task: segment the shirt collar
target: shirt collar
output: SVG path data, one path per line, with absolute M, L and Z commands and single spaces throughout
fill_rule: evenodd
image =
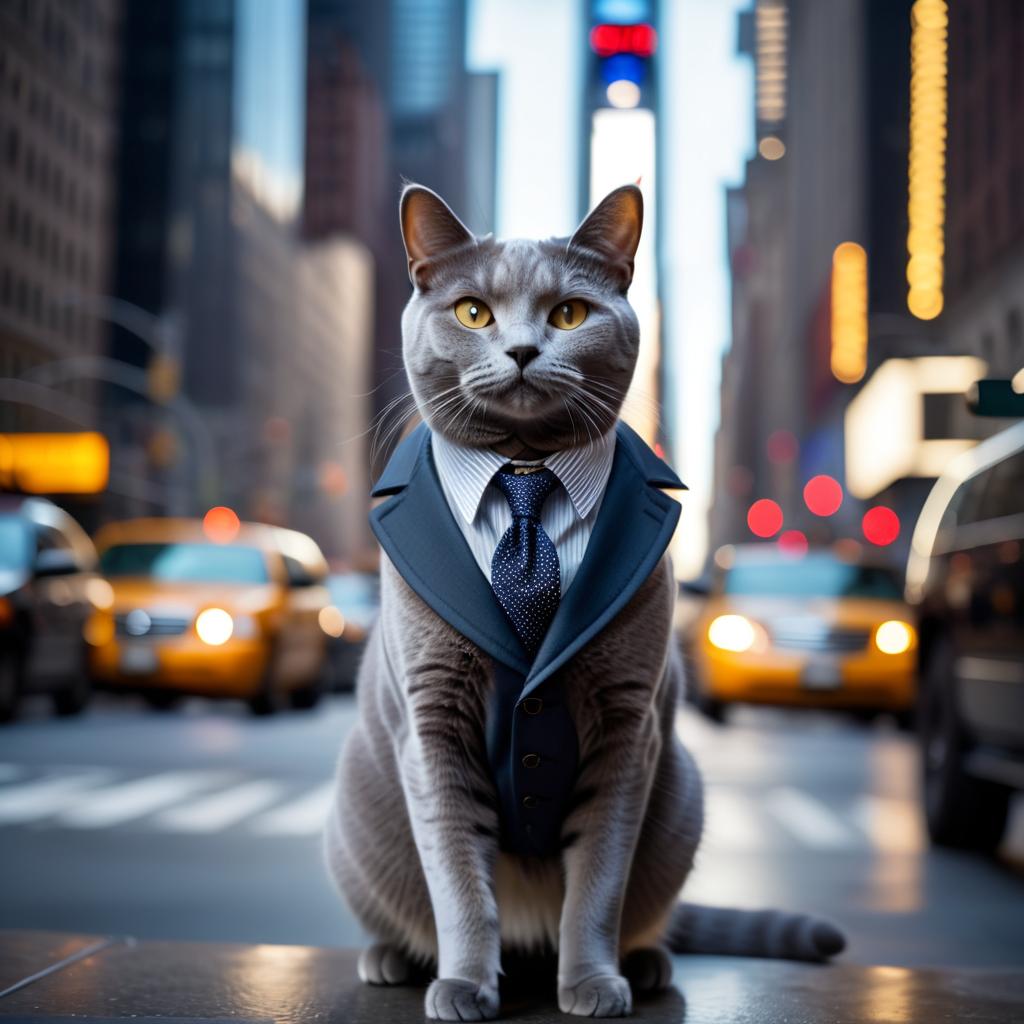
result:
M 492 450 L 466 446 L 453 442 L 434 431 L 432 435 L 432 448 L 438 472 L 467 525 L 474 520 L 484 493 L 494 474 L 511 460 Z M 545 458 L 542 463 L 553 472 L 565 488 L 579 518 L 586 518 L 599 501 L 611 472 L 615 443 L 615 430 L 611 431 L 584 446 L 561 450 Z

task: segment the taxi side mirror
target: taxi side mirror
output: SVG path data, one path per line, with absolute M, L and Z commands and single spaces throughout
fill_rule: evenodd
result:
M 34 575 L 38 578 L 73 574 L 79 572 L 80 568 L 72 552 L 64 549 L 48 549 L 38 553 L 34 566 Z

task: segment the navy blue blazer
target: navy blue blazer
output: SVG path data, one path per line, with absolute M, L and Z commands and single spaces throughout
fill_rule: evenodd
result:
M 433 463 L 428 426 L 421 424 L 400 443 L 371 493 L 391 498 L 370 511 L 371 527 L 385 552 L 410 587 L 443 619 L 494 659 L 495 690 L 486 725 L 487 752 L 498 794 L 502 849 L 526 855 L 547 855 L 557 852 L 564 808 L 575 783 L 578 758 L 577 736 L 557 671 L 617 615 L 653 571 L 669 543 L 680 514 L 680 505 L 659 489 L 686 489 L 677 476 L 627 425 L 620 423 L 610 477 L 584 557 L 535 657 L 530 659 L 477 563 L 449 507 Z

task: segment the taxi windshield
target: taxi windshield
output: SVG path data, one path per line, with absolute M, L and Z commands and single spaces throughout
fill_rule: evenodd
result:
M 169 582 L 266 583 L 269 579 L 264 555 L 259 549 L 251 547 L 196 543 L 131 543 L 112 546 L 101 555 L 101 571 L 108 577 L 144 577 Z
M 726 575 L 724 589 L 727 594 L 757 596 L 897 599 L 902 599 L 902 592 L 896 572 L 883 567 L 850 564 L 829 556 L 812 554 L 802 557 L 735 565 Z

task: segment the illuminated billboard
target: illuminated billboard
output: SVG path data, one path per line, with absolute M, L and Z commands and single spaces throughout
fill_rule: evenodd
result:
M 0 488 L 34 494 L 93 494 L 105 490 L 109 474 L 109 445 L 104 435 L 93 432 L 75 433 L 46 433 L 0 434 Z

